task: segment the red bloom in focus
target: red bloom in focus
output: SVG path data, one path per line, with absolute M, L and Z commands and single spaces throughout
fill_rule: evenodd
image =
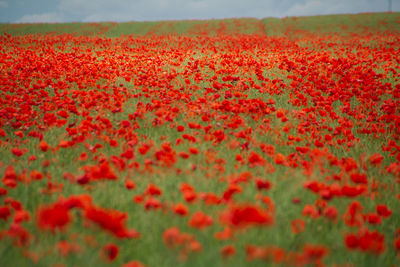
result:
M 40 207 L 37 212 L 37 220 L 38 226 L 42 229 L 50 230 L 53 231 L 58 228 L 59 229 L 63 229 L 71 220 L 69 213 L 69 209 L 64 205 L 63 204 L 55 203 L 55 204 L 48 206 Z
M 106 259 L 108 261 L 113 261 L 118 256 L 119 252 L 119 247 L 116 245 L 112 243 L 108 244 L 107 244 L 102 248 L 101 253 L 102 257 Z

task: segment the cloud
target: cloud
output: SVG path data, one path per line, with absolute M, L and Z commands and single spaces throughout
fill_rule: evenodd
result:
M 111 21 L 119 22 L 124 21 L 173 20 L 192 19 L 204 19 L 242 17 L 253 17 L 257 18 L 274 17 L 316 15 L 346 13 L 375 12 L 386 11 L 387 5 L 383 4 L 384 0 L 245 0 L 247 1 L 239 0 L 57 0 L 54 4 L 53 8 L 45 10 L 41 13 L 36 11 L 22 17 L 16 22 L 56 22 L 77 21 L 88 22 Z M 393 1 L 393 10 L 398 10 L 395 6 L 396 1 Z M 41 0 L 42 4 L 50 0 Z M 0 0 L 0 3 L 7 3 L 3 0 Z
M 58 13 L 43 13 L 41 14 L 37 14 L 25 15 L 16 21 L 16 23 L 48 23 L 63 22 L 63 15 Z
M 106 0 L 61 0 L 59 7 L 61 12 L 78 14 L 83 17 L 83 21 L 115 21 L 138 20 L 153 20 L 176 19 L 204 19 L 234 17 L 261 17 L 276 15 L 277 11 L 274 4 L 279 0 L 249 0 L 245 3 L 241 0 L 140 0 L 116 0 L 112 1 Z
M 285 13 L 286 16 L 304 16 L 315 15 L 336 14 L 351 13 L 374 12 L 379 12 L 386 11 L 386 7 L 382 4 L 382 0 L 355 0 L 351 1 L 347 0 L 307 0 L 302 2 L 293 4 Z
M 8 7 L 8 3 L 4 1 L 0 1 L 0 8 L 7 8 Z

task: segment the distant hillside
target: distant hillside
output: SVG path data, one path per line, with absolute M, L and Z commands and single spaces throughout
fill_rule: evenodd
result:
M 13 35 L 36 34 L 58 34 L 67 33 L 79 35 L 103 35 L 107 37 L 116 37 L 124 35 L 134 35 L 138 36 L 150 34 L 214 35 L 217 34 L 266 34 L 270 36 L 313 34 L 334 34 L 345 35 L 353 33 L 366 33 L 380 31 L 400 32 L 400 13 L 367 13 L 365 14 L 337 15 L 333 15 L 302 17 L 270 18 L 259 19 L 249 18 L 205 20 L 159 21 L 151 22 L 131 22 L 115 23 L 111 22 L 97 23 L 60 23 L 50 24 L 46 23 L 40 24 L 0 24 L 0 33 L 8 33 Z

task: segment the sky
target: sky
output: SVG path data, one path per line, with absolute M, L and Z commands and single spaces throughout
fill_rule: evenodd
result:
M 388 12 L 388 0 L 0 0 L 0 23 L 31 23 L 46 22 L 50 23 L 63 22 L 90 22 L 111 21 L 115 22 L 134 21 L 173 20 L 192 19 L 210 19 L 252 17 L 256 18 L 273 17 L 300 16 L 359 13 L 372 12 Z M 400 12 L 400 0 L 392 0 L 392 12 Z

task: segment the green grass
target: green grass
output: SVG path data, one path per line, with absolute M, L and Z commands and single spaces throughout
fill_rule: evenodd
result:
M 226 33 L 253 34 L 251 33 L 266 34 L 269 36 L 296 35 L 301 35 L 305 33 L 312 34 L 339 34 L 350 35 L 354 33 L 367 32 L 371 33 L 376 32 L 396 32 L 400 31 L 400 26 L 399 19 L 400 13 L 370 13 L 350 15 L 333 15 L 302 17 L 266 18 L 260 20 L 251 18 L 231 19 L 199 20 L 165 21 L 159 21 L 108 23 L 75 23 L 21 24 L 0 24 L 0 33 L 8 33 L 14 35 L 37 34 L 46 34 L 50 33 L 55 34 L 69 33 L 79 35 L 104 35 L 108 37 L 116 37 L 126 35 L 130 35 L 139 36 L 149 34 L 187 34 L 194 35 L 205 33 L 212 35 L 217 34 L 219 29 Z

